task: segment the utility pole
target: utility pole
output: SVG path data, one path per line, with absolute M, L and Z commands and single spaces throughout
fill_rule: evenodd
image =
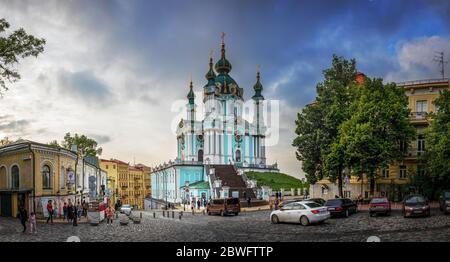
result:
M 444 78 L 445 80 L 445 67 L 449 60 L 444 61 L 444 53 L 443 51 L 441 52 L 435 52 L 436 54 L 433 60 L 434 62 L 438 63 L 441 68 L 440 71 L 443 80 Z

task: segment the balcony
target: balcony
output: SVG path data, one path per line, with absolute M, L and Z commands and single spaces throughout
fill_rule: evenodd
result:
M 128 186 L 123 186 L 121 187 L 123 191 L 124 190 L 128 188 Z
M 428 124 L 428 113 L 426 112 L 411 112 L 409 119 L 410 119 L 411 123 L 416 124 Z
M 415 160 L 419 158 L 420 156 L 424 154 L 424 151 L 422 150 L 413 149 L 409 149 L 408 152 L 405 153 L 405 160 Z

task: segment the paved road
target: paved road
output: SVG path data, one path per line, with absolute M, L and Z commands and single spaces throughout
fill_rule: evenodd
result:
M 348 218 L 342 218 L 330 219 L 324 224 L 305 227 L 295 224 L 271 224 L 269 218 L 270 211 L 262 211 L 243 213 L 236 217 L 232 216 L 227 217 L 185 214 L 181 220 L 163 217 L 160 212 L 155 219 L 152 212 L 143 212 L 143 218 L 141 224 L 130 224 L 126 226 L 121 226 L 116 219 L 113 225 L 107 225 L 103 223 L 98 226 L 92 226 L 88 224 L 81 224 L 77 227 L 65 224 L 48 225 L 44 224 L 38 224 L 38 234 L 34 235 L 21 233 L 21 225 L 17 219 L 5 218 L 0 218 L 0 241 L 66 241 L 69 236 L 77 236 L 83 241 L 98 241 L 102 242 L 119 241 L 223 241 L 227 242 L 264 241 L 366 241 L 369 236 L 378 236 L 383 241 L 450 241 L 450 215 L 445 216 L 437 210 L 432 210 L 432 216 L 427 218 L 403 218 L 400 213 L 396 211 L 389 217 L 369 217 L 368 212 L 360 212 Z

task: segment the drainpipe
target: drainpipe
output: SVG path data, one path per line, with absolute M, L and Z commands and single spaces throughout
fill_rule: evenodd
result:
M 29 149 L 32 155 L 32 164 L 33 182 L 32 198 L 33 202 L 33 212 L 36 212 L 35 197 L 35 189 L 36 185 L 35 180 L 35 154 L 33 150 L 31 148 L 31 143 L 29 143 Z

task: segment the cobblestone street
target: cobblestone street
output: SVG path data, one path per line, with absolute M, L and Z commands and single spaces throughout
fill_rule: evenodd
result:
M 37 234 L 21 233 L 21 225 L 17 219 L 7 218 L 0 218 L 0 241 L 66 241 L 69 236 L 77 236 L 83 241 L 98 241 L 102 242 L 119 241 L 235 241 L 243 242 L 248 241 L 366 241 L 369 236 L 378 236 L 383 241 L 450 241 L 450 216 L 445 216 L 437 210 L 432 210 L 432 216 L 428 218 L 403 218 L 399 211 L 395 211 L 390 217 L 369 217 L 368 212 L 360 212 L 348 218 L 334 218 L 321 225 L 313 225 L 306 227 L 296 224 L 271 224 L 269 217 L 270 211 L 262 211 L 242 213 L 236 217 L 232 216 L 227 217 L 185 214 L 180 221 L 176 212 L 175 219 L 163 217 L 159 211 L 154 219 L 152 212 L 143 212 L 142 224 L 135 224 L 131 223 L 122 227 L 117 219 L 114 224 L 108 226 L 104 222 L 97 226 L 92 226 L 88 224 L 79 224 L 77 228 L 67 224 L 48 225 L 39 223 Z

